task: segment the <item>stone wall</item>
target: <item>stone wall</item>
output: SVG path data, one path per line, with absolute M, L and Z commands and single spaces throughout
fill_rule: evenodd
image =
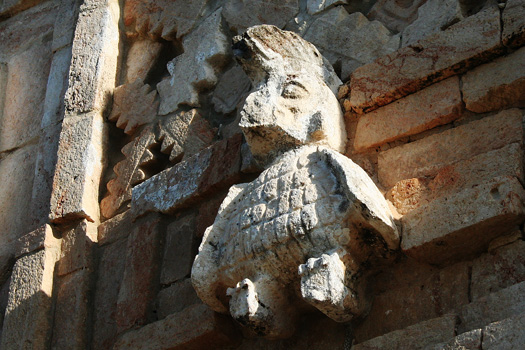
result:
M 319 1 L 311 0 L 261 1 L 250 0 L 186 1 L 150 0 L 0 0 L 0 213 L 0 267 L 1 349 L 58 349 L 203 349 L 207 348 L 272 349 L 499 349 L 517 348 L 524 343 L 525 252 L 523 226 L 525 219 L 523 152 L 525 100 L 525 0 L 494 1 L 436 0 Z M 292 338 L 272 341 L 244 334 L 229 316 L 214 313 L 197 298 L 190 279 L 191 266 L 206 227 L 212 224 L 230 185 L 253 180 L 262 170 L 252 157 L 239 127 L 238 111 L 252 85 L 233 57 L 231 39 L 248 27 L 265 22 L 297 33 L 317 46 L 344 82 L 337 96 L 344 110 L 349 142 L 345 154 L 366 171 L 390 203 L 402 235 L 401 246 L 393 262 L 374 275 L 368 292 L 374 299 L 367 317 L 339 324 L 314 310 L 304 313 Z

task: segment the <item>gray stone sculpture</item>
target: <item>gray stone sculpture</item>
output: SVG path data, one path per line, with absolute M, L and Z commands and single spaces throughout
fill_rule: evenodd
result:
M 243 36 L 234 38 L 234 52 L 253 84 L 253 90 L 247 98 L 241 113 L 240 124 L 254 157 L 267 168 L 254 182 L 232 186 L 221 207 L 213 225 L 207 229 L 192 269 L 192 282 L 200 299 L 216 311 L 231 314 L 238 322 L 258 334 L 271 338 L 285 338 L 294 332 L 294 319 L 305 307 L 305 301 L 336 321 L 345 322 L 366 312 L 368 300 L 365 290 L 366 274 L 375 263 L 384 258 L 399 246 L 399 235 L 385 199 L 365 171 L 339 152 L 344 150 L 346 135 L 342 113 L 334 94 L 340 82 L 330 65 L 313 46 L 294 33 L 283 31 L 273 26 L 264 25 L 249 28 Z

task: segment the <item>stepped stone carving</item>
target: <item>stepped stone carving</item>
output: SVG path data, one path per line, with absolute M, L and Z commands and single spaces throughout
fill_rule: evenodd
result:
M 238 322 L 257 334 L 272 338 L 288 337 L 294 330 L 293 321 L 300 309 L 300 300 L 306 301 L 336 321 L 345 322 L 367 311 L 368 298 L 364 291 L 368 267 L 389 256 L 399 246 L 399 235 L 385 199 L 363 169 L 337 151 L 343 151 L 346 139 L 342 113 L 333 92 L 339 82 L 332 68 L 313 46 L 295 34 L 266 25 L 249 28 L 243 36 L 234 38 L 234 53 L 251 79 L 254 89 L 248 97 L 241 113 L 241 126 L 254 156 L 266 165 L 266 170 L 253 182 L 233 186 L 221 206 L 214 224 L 207 229 L 192 268 L 192 282 L 200 298 L 215 311 L 231 314 Z

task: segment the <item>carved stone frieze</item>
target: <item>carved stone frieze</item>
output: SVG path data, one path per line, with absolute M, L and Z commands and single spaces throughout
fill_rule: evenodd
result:
M 238 322 L 257 334 L 271 338 L 289 337 L 294 331 L 294 320 L 300 309 L 301 300 L 320 310 L 335 321 L 345 322 L 366 312 L 369 300 L 365 290 L 367 275 L 377 263 L 391 255 L 399 246 L 399 235 L 387 202 L 365 171 L 339 152 L 344 150 L 346 139 L 343 117 L 334 93 L 340 82 L 332 68 L 313 46 L 293 33 L 282 31 L 273 26 L 263 25 L 250 28 L 243 36 L 234 38 L 234 52 L 255 87 L 242 108 L 240 124 L 253 155 L 266 168 L 255 181 L 233 186 L 221 206 L 213 225 L 207 229 L 192 269 L 192 282 L 200 298 L 215 311 L 231 314 Z

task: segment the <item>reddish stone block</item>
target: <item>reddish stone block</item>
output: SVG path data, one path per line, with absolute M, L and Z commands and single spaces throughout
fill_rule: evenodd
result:
M 358 121 L 354 144 L 355 151 L 362 151 L 404 137 L 416 134 L 431 128 L 451 122 L 461 116 L 462 107 L 461 94 L 459 88 L 459 79 L 455 76 L 444 81 L 437 83 L 404 98 L 361 116 Z
M 402 48 L 371 63 L 359 68 L 352 74 L 350 82 L 350 99 L 345 101 L 345 108 L 360 113 L 369 111 L 417 91 L 436 82 L 456 74 L 464 72 L 475 66 L 488 61 L 502 51 L 500 20 L 500 14 L 498 6 L 490 6 L 476 14 L 444 30 L 431 35 L 413 45 Z

